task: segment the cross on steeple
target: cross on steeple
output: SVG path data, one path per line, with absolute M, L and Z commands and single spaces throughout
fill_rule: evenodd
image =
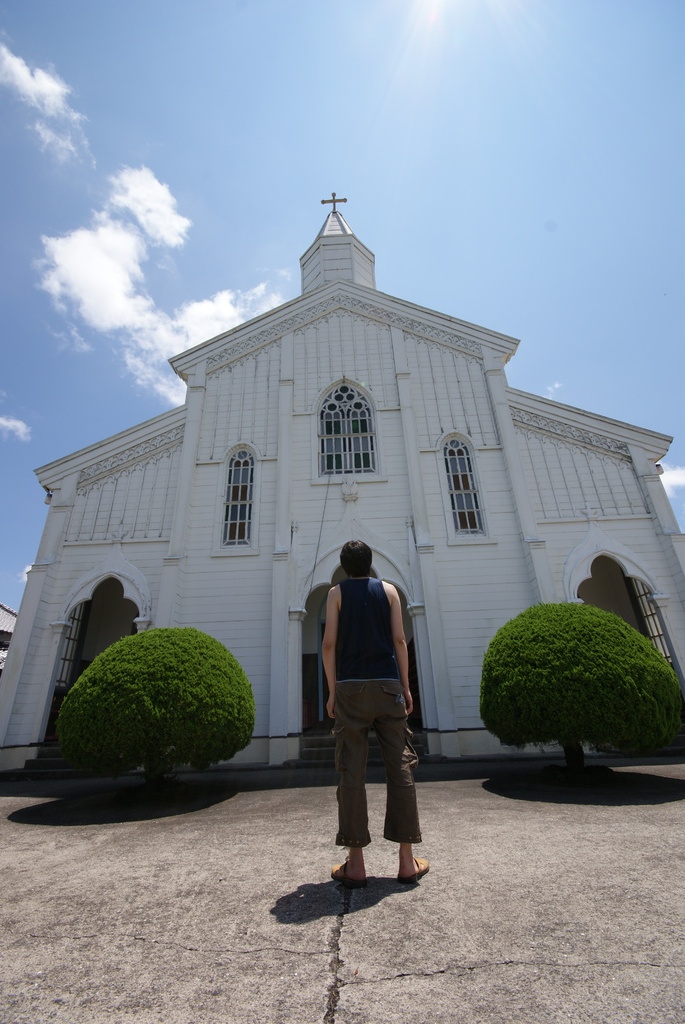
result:
M 336 203 L 346 203 L 348 198 L 337 198 L 336 193 L 332 191 L 332 199 L 327 199 L 321 200 L 321 204 L 333 204 L 333 213 L 337 212 L 336 211 Z

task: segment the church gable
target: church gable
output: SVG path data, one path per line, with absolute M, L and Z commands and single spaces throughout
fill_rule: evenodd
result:
M 183 380 L 188 380 L 197 364 L 205 363 L 207 376 L 215 374 L 224 368 L 293 332 L 312 326 L 338 312 L 345 312 L 428 339 L 451 348 L 456 348 L 480 359 L 484 347 L 496 351 L 505 363 L 519 345 L 516 340 L 437 312 L 347 281 L 336 281 L 297 298 L 246 323 L 240 325 L 173 358 L 170 364 Z

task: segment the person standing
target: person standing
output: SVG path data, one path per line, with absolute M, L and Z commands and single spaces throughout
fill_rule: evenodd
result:
M 371 577 L 372 551 L 363 541 L 348 541 L 341 550 L 340 562 L 348 577 L 328 593 L 322 655 L 328 686 L 327 714 L 335 719 L 336 767 L 340 777 L 337 791 L 339 822 L 336 844 L 349 848 L 347 861 L 334 867 L 330 877 L 351 889 L 367 885 L 363 848 L 370 843 L 365 783 L 368 748 L 368 729 L 372 725 L 377 735 L 385 767 L 387 788 L 384 838 L 399 844 L 399 883 L 414 884 L 429 871 L 428 861 L 414 856 L 412 844 L 421 842 L 413 769 L 418 760 L 411 743 L 407 719 L 413 707 L 408 678 L 408 656 L 398 592 L 393 585 Z

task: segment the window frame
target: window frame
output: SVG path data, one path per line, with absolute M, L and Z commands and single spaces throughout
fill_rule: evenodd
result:
M 473 443 L 462 435 L 457 433 L 450 433 L 442 438 L 436 449 L 436 453 L 441 481 L 440 485 L 448 533 L 448 543 L 481 542 L 488 539 L 486 519 L 483 503 L 483 494 L 478 475 Z M 450 447 L 464 450 L 467 462 L 466 471 L 456 474 L 462 477 L 468 477 L 470 487 L 458 489 L 452 487 L 454 475 L 448 464 L 448 451 Z M 475 528 L 465 528 L 458 525 L 459 514 L 467 516 L 475 514 L 475 522 L 479 525 Z M 466 507 L 458 509 L 454 499 L 460 495 L 470 496 L 476 504 L 474 509 L 469 501 L 465 503 Z
M 315 426 L 316 439 L 315 460 L 315 479 L 319 482 L 352 479 L 361 481 L 371 479 L 377 480 L 380 475 L 380 463 L 378 439 L 378 416 L 374 403 L 364 389 L 348 379 L 344 379 L 328 387 L 318 402 Z M 343 402 L 350 407 L 354 402 L 363 407 L 358 409 L 359 415 L 355 421 L 353 408 L 344 408 L 342 400 L 335 396 L 342 391 L 352 392 L 352 396 Z M 324 460 L 340 460 L 340 468 L 326 469 Z M 331 406 L 338 404 L 340 412 L 335 416 L 336 409 L 325 409 L 327 404 Z M 328 432 L 322 429 L 326 421 L 333 426 Z M 354 422 L 365 425 L 366 429 L 354 429 Z M 363 466 L 364 458 L 368 456 L 369 466 Z M 351 430 L 344 429 L 347 424 L 351 424 Z M 342 429 L 336 430 L 335 425 L 340 425 Z M 326 419 L 327 411 L 332 415 Z M 332 445 L 338 438 L 340 443 Z
M 248 443 L 232 445 L 221 462 L 218 480 L 218 503 L 220 511 L 215 527 L 212 554 L 232 557 L 258 553 L 259 497 L 259 487 L 260 477 L 259 466 L 261 460 L 254 446 Z M 231 475 L 234 461 L 244 453 L 243 458 L 249 457 L 252 461 L 251 472 L 251 480 L 247 484 L 252 489 L 247 500 L 234 499 L 236 506 L 249 504 L 249 535 L 246 539 L 225 543 L 225 538 L 227 519 L 227 510 L 232 502 L 229 498 L 229 487 L 234 486 L 246 486 L 240 482 L 232 486 Z

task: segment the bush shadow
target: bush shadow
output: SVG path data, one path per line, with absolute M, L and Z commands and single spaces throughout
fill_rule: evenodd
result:
M 537 772 L 511 770 L 495 774 L 482 782 L 484 790 L 508 799 L 547 803 L 610 806 L 653 805 L 672 802 L 685 799 L 685 780 L 645 772 L 624 770 L 617 771 L 608 767 L 593 772 L 581 780 L 565 774 L 559 766 L 541 767 Z
M 92 783 L 84 788 L 82 792 L 74 794 L 73 785 L 66 795 L 53 798 L 41 803 L 33 803 L 10 813 L 6 818 L 16 824 L 46 826 L 84 826 L 135 822 L 193 813 L 227 800 L 236 795 L 238 789 L 224 780 L 204 778 L 190 781 L 174 780 L 161 786 L 144 785 L 140 780 L 123 780 L 118 784 L 109 780 L 101 780 L 99 785 Z

